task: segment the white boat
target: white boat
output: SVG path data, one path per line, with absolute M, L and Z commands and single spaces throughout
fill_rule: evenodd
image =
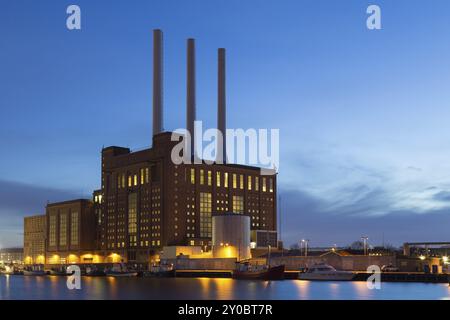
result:
M 329 265 L 325 264 L 316 264 L 305 271 L 299 274 L 299 280 L 311 280 L 334 281 L 350 281 L 355 277 L 354 273 L 347 271 L 336 270 L 335 268 Z

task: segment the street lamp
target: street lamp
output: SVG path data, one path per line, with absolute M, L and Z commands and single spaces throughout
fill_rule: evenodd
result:
M 364 255 L 367 255 L 368 248 L 367 247 L 367 242 L 369 238 L 366 236 L 361 237 L 362 241 L 363 239 L 364 251 Z

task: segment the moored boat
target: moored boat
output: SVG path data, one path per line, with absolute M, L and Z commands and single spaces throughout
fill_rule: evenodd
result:
M 159 265 L 154 265 L 150 266 L 149 271 L 146 271 L 142 273 L 143 277 L 175 277 L 176 273 L 173 264 L 157 264 Z
M 252 280 L 284 280 L 285 265 L 271 266 L 267 265 L 263 265 L 259 266 L 251 265 L 249 263 L 245 263 L 239 265 L 237 269 L 233 271 L 232 276 L 233 279 Z
M 305 271 L 299 274 L 299 280 L 310 280 L 333 281 L 351 281 L 355 276 L 355 274 L 349 271 L 336 270 L 335 268 L 327 264 L 316 264 Z
M 1 274 L 8 275 L 23 275 L 23 272 L 18 269 L 14 266 L 5 266 L 5 268 L 4 269 L 0 271 Z
M 87 267 L 86 270 L 85 276 L 92 277 L 99 277 L 104 276 L 106 275 L 105 271 L 97 269 L 98 268 L 94 266 L 92 267 Z
M 24 276 L 43 276 L 47 275 L 47 274 L 46 270 L 45 272 L 42 265 L 35 265 L 33 266 L 29 266 L 24 268 L 23 273 Z
M 65 267 L 62 267 L 58 268 L 51 268 L 49 271 L 49 275 L 58 276 L 67 276 L 67 272 Z
M 117 277 L 136 277 L 138 276 L 138 272 L 130 270 L 123 264 L 125 263 L 122 263 L 115 265 L 109 270 L 105 272 L 106 276 Z
M 24 270 L 23 273 L 24 276 L 44 276 L 48 274 L 43 270 L 34 270 L 36 271 L 30 270 L 32 271 L 28 270 Z

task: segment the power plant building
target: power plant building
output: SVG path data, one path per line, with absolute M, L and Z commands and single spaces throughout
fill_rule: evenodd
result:
M 103 262 L 130 262 L 145 263 L 159 259 L 163 247 L 171 246 L 200 247 L 203 252 L 210 252 L 212 248 L 213 214 L 219 216 L 231 213 L 248 217 L 248 224 L 251 231 L 262 230 L 276 233 L 277 184 L 276 175 L 263 175 L 259 167 L 227 163 L 226 143 L 218 149 L 216 161 L 212 164 L 201 159 L 191 150 L 192 163 L 174 163 L 171 156 L 173 148 L 180 142 L 172 140 L 172 133 L 163 130 L 163 36 L 161 30 L 153 30 L 153 135 L 148 137 L 152 144 L 151 148 L 134 152 L 128 148 L 117 146 L 103 147 L 101 155 L 101 188 L 93 192 L 93 200 L 76 200 L 48 205 L 46 216 L 46 263 L 53 264 Z M 191 135 L 193 145 L 196 114 L 195 39 L 187 39 L 186 129 Z M 226 90 L 225 49 L 218 49 L 218 75 L 217 128 L 224 136 L 226 128 Z
M 127 148 L 113 146 L 102 149 L 102 188 L 96 192 L 103 199 L 99 221 L 99 246 L 105 256 L 113 254 L 120 255 L 124 261 L 148 261 L 150 257 L 158 257 L 159 251 L 165 246 L 200 246 L 207 251 L 211 249 L 212 233 L 212 213 L 220 214 L 235 213 L 249 216 L 251 230 L 276 230 L 276 175 L 261 175 L 260 168 L 248 166 L 223 163 L 207 164 L 203 161 L 199 164 L 174 164 L 171 158 L 172 149 L 179 142 L 171 141 L 172 132 L 163 132 L 163 80 L 162 31 L 154 30 L 153 81 L 153 127 L 152 148 L 135 152 Z M 195 41 L 189 38 L 187 49 L 187 120 L 186 127 L 190 133 L 193 129 L 196 118 L 195 93 Z M 221 132 L 225 132 L 225 49 L 218 49 L 218 126 Z M 226 159 L 225 152 L 221 155 Z

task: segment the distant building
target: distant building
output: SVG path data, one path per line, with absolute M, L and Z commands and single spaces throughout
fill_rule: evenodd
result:
M 101 258 L 96 256 L 93 251 L 96 249 L 96 224 L 92 201 L 84 199 L 48 204 L 46 211 L 46 263 L 51 264 L 59 264 L 101 262 Z
M 35 215 L 37 216 L 24 217 L 24 247 L 23 251 L 24 255 L 24 264 L 45 264 L 45 251 L 46 229 L 46 215 Z
M 22 264 L 23 260 L 23 248 L 2 248 L 4 249 L 0 249 L 0 263 L 5 264 L 13 264 L 11 263 L 18 264 Z

